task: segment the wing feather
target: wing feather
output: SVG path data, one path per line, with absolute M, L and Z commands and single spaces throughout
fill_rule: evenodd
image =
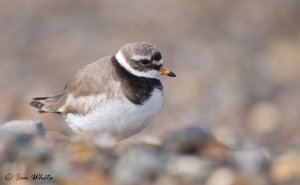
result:
M 113 67 L 111 63 L 112 56 L 108 57 L 105 57 L 97 61 L 92 63 L 85 66 L 76 73 L 67 84 L 65 87 L 64 92 L 54 96 L 33 98 L 30 105 L 38 109 L 40 113 L 56 113 L 65 114 L 72 113 L 81 115 L 85 115 L 90 111 L 95 109 L 97 105 L 115 95 L 114 86 L 116 82 L 113 77 Z
M 63 113 L 65 114 L 72 113 L 76 113 L 81 115 L 85 115 L 90 111 L 95 109 L 97 105 L 102 102 L 109 98 L 114 96 L 114 83 L 117 83 L 113 78 L 112 73 L 113 67 L 111 64 L 111 57 L 105 57 L 93 63 L 87 65 L 76 73 L 73 77 L 68 83 L 65 88 L 68 92 L 68 96 L 65 104 Z

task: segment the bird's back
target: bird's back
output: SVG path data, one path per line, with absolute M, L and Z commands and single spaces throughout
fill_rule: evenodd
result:
M 97 61 L 89 64 L 80 69 L 71 79 L 67 84 L 63 92 L 57 95 L 46 97 L 37 97 L 32 100 L 31 105 L 39 109 L 39 112 L 44 113 L 59 113 L 65 115 L 69 113 L 84 115 L 90 111 L 96 108 L 97 104 L 103 101 L 107 98 L 115 96 L 115 92 L 114 87 L 117 82 L 116 81 L 113 76 L 114 76 L 113 67 L 111 63 L 111 57 L 105 57 Z

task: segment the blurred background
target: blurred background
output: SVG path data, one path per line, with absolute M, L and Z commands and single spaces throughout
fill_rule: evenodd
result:
M 300 144 L 300 0 L 192 0 L 188 1 L 158 0 L 140 0 L 132 1 L 116 0 L 112 1 L 104 0 L 63 0 L 41 0 L 37 1 L 27 0 L 18 1 L 0 0 L 0 123 L 16 119 L 39 119 L 44 121 L 48 130 L 67 130 L 61 117 L 54 115 L 39 115 L 28 105 L 32 97 L 55 94 L 61 91 L 68 80 L 79 68 L 104 56 L 115 54 L 120 47 L 129 42 L 146 41 L 153 43 L 161 50 L 167 66 L 177 74 L 177 78 L 162 77 L 165 90 L 165 100 L 162 112 L 143 133 L 159 136 L 192 124 L 198 125 L 208 130 L 224 142 L 232 144 L 248 144 L 268 148 L 271 152 L 279 154 L 292 150 L 299 150 Z

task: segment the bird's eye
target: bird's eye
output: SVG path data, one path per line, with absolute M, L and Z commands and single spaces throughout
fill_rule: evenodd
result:
M 143 59 L 144 60 L 140 60 L 140 64 L 141 63 L 145 65 L 149 64 L 151 62 L 149 60 Z

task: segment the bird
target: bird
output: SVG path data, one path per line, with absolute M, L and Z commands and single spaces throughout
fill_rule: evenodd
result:
M 115 55 L 108 56 L 104 57 L 81 68 L 75 74 L 68 82 L 63 90 L 58 94 L 51 96 L 33 98 L 29 104 L 38 110 L 39 113 L 55 113 L 63 115 L 65 121 L 70 128 L 74 132 L 79 134 L 86 131 L 110 134 L 122 139 L 127 138 L 139 132 L 145 128 L 161 110 L 164 95 L 163 86 L 160 80 L 161 75 L 165 75 L 171 77 L 176 77 L 175 73 L 164 66 L 164 61 L 160 51 L 151 43 L 139 41 L 140 42 L 129 43 L 121 47 Z

